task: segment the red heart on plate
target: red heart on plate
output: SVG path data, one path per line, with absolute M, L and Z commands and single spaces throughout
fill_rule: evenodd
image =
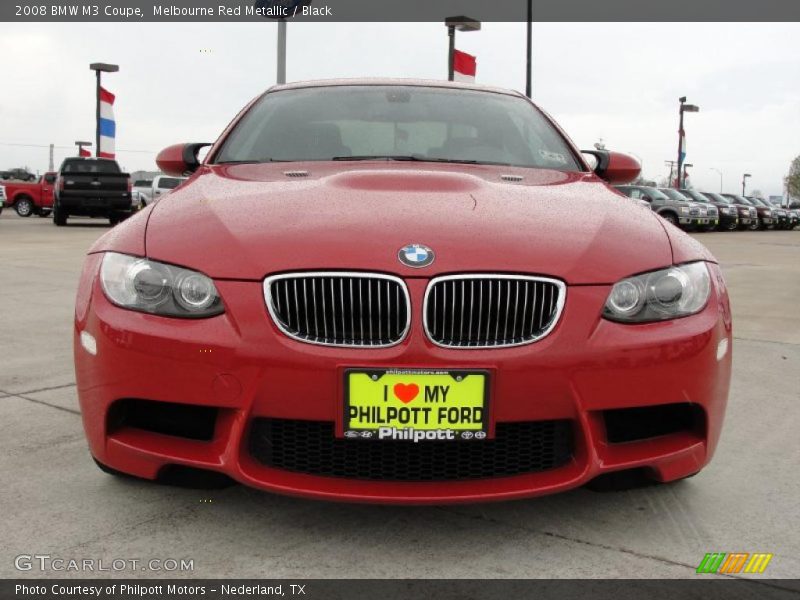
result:
M 416 398 L 419 392 L 419 388 L 417 384 L 405 384 L 399 383 L 394 385 L 393 391 L 396 397 L 403 403 L 407 404 Z

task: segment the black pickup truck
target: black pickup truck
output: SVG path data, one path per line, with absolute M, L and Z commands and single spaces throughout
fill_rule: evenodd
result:
M 58 226 L 66 225 L 67 218 L 72 215 L 108 218 L 113 226 L 131 214 L 132 210 L 131 193 L 131 179 L 129 174 L 122 172 L 116 161 L 102 158 L 81 158 L 76 157 L 65 159 L 58 172 L 52 215 L 54 224 Z

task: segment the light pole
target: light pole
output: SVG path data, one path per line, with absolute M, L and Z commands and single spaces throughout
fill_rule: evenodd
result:
M 699 107 L 696 105 L 686 104 L 686 96 L 679 98 L 680 105 L 679 112 L 679 133 L 678 156 L 677 183 L 676 188 L 680 189 L 683 185 L 682 178 L 682 174 L 684 134 L 684 125 L 683 127 L 684 112 L 699 112 Z
M 286 49 L 287 27 L 286 20 L 282 18 L 278 20 L 277 53 L 277 84 L 286 84 Z
M 100 148 L 100 140 L 101 134 L 100 127 L 101 117 L 100 113 L 101 97 L 101 73 L 106 72 L 110 73 L 119 71 L 119 66 L 114 64 L 100 63 L 90 63 L 90 70 L 95 71 L 96 75 L 96 127 L 95 152 L 96 156 L 99 156 Z
M 528 0 L 527 13 L 527 48 L 526 71 L 526 96 L 531 99 L 532 95 L 532 6 L 533 0 Z
M 721 171 L 721 170 L 714 168 L 710 168 L 710 170 L 714 171 L 719 175 L 720 181 L 720 193 L 722 193 L 723 189 L 723 175 Z
M 745 196 L 746 182 L 747 179 L 751 177 L 751 174 L 747 173 L 744 173 L 742 179 L 742 196 Z
M 84 147 L 91 147 L 93 142 L 85 141 L 75 141 L 75 144 L 78 148 L 78 156 L 84 156 Z M 89 150 L 86 150 L 86 155 L 90 156 L 91 154 Z
M 447 17 L 444 22 L 448 30 L 449 41 L 448 60 L 448 81 L 454 81 L 454 62 L 455 40 L 455 30 L 464 32 L 477 31 L 481 30 L 481 22 L 465 16 Z

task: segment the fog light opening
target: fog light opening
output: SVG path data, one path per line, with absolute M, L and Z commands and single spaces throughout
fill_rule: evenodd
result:
M 612 444 L 632 442 L 679 433 L 693 433 L 700 436 L 705 435 L 705 413 L 699 405 L 688 403 L 675 403 L 670 404 L 607 410 L 603 412 L 607 441 Z
M 213 407 L 129 398 L 116 401 L 109 409 L 107 417 L 107 431 L 112 434 L 124 428 L 132 428 L 170 436 L 200 441 L 209 441 L 213 440 L 219 408 Z

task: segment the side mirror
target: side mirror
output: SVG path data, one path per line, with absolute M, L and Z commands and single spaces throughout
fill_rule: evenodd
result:
M 156 157 L 156 162 L 160 170 L 168 175 L 180 177 L 188 175 L 194 172 L 201 164 L 198 158 L 198 152 L 203 148 L 212 144 L 208 143 L 184 143 L 170 146 L 162 150 Z
M 646 202 L 650 203 L 652 202 L 652 198 L 646 195 L 644 195 L 643 197 L 642 195 L 642 200 L 646 201 Z
M 583 150 L 581 153 L 594 157 L 594 161 L 590 161 L 596 163 L 593 167 L 594 172 L 602 179 L 611 184 L 621 184 L 630 183 L 638 177 L 641 171 L 641 165 L 637 159 L 632 156 L 626 154 L 604 150 Z

